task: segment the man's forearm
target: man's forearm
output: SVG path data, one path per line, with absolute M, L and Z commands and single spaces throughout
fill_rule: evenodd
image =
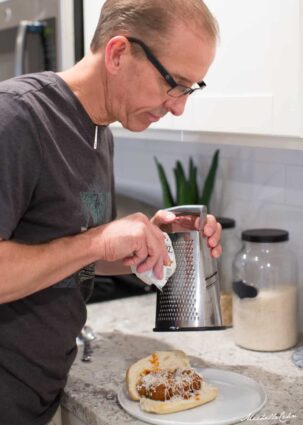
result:
M 48 243 L 37 245 L 27 245 L 18 243 L 11 241 L 0 241 L 0 303 L 5 303 L 22 298 L 26 296 L 46 288 L 72 274 L 88 264 L 93 262 L 102 257 L 102 252 L 98 253 L 98 248 L 93 237 L 89 231 L 78 235 L 58 239 Z
M 163 234 L 157 226 L 151 223 L 148 217 L 140 213 L 136 213 L 118 220 L 98 226 L 78 235 L 62 238 L 41 245 L 30 245 L 22 244 L 12 241 L 0 241 L 0 303 L 5 303 L 19 299 L 48 287 L 58 282 L 79 270 L 86 265 L 101 261 L 117 264 L 106 273 L 114 274 L 129 273 L 131 265 L 139 266 L 141 272 L 148 270 L 153 270 L 156 276 L 161 278 L 163 273 L 163 264 L 169 260 Z M 101 273 L 105 273 L 105 266 L 103 262 L 103 269 L 98 267 Z M 118 269 L 117 266 L 119 259 L 121 263 Z M 126 266 L 122 268 L 122 261 Z

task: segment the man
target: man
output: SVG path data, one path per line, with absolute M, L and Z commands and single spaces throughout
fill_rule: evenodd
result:
M 129 273 L 131 264 L 140 272 L 153 269 L 156 276 L 161 279 L 164 264 L 169 261 L 159 225 L 172 223 L 180 227 L 189 225 L 186 219 L 178 219 L 171 213 L 160 211 L 151 220 L 139 213 L 114 221 L 112 161 L 113 150 L 111 133 L 107 126 L 113 121 L 120 121 L 124 127 L 132 131 L 142 131 L 169 112 L 181 116 L 189 93 L 204 86 L 202 81 L 214 57 L 216 41 L 216 23 L 201 0 L 108 0 L 105 4 L 91 47 L 91 52 L 70 70 L 57 74 L 50 72 L 19 77 L 0 83 L 0 207 L 0 396 L 2 425 L 43 425 L 49 422 L 57 410 L 68 372 L 76 353 L 75 340 L 86 320 L 85 304 L 80 290 L 82 285 L 94 272 L 94 267 L 99 274 L 114 274 Z M 220 255 L 220 227 L 213 216 L 208 216 L 204 231 L 214 258 Z

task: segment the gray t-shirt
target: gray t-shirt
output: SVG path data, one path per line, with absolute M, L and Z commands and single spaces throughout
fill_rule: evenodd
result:
M 114 216 L 113 142 L 110 130 L 99 125 L 97 150 L 94 146 L 96 128 L 79 101 L 62 79 L 51 71 L 19 77 L 0 83 L 0 238 L 28 244 L 39 244 L 62 237 L 76 234 L 111 220 Z M 80 289 L 79 272 L 59 282 L 54 282 L 53 286 L 20 300 L 0 305 L 0 375 L 1 425 L 42 425 L 48 422 L 57 408 L 68 372 L 76 354 L 75 340 L 86 320 L 86 308 Z

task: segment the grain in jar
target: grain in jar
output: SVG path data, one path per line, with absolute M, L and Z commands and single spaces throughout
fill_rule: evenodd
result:
M 278 229 L 255 229 L 242 232 L 243 247 L 236 257 L 234 264 L 233 301 L 233 318 L 235 343 L 240 346 L 249 349 L 261 351 L 278 351 L 287 349 L 296 345 L 298 338 L 298 298 L 297 275 L 297 262 L 295 256 L 289 248 L 289 235 L 287 231 Z

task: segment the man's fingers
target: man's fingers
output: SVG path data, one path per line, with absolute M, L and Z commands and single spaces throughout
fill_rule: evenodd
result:
M 172 213 L 164 210 L 160 210 L 152 217 L 151 222 L 153 225 L 160 226 L 163 224 L 168 224 L 175 220 L 175 214 Z
M 214 236 L 219 240 L 220 240 L 221 232 L 221 227 L 220 223 L 217 222 L 215 217 L 212 215 L 207 215 L 207 220 L 204 227 L 203 231 L 205 236 L 209 237 Z
M 141 247 L 134 252 L 133 255 L 127 257 L 123 259 L 123 265 L 128 266 L 136 266 L 143 262 L 148 255 L 148 251 L 146 246 L 145 245 L 141 245 L 143 246 Z
M 162 279 L 164 274 L 163 265 L 163 260 L 161 257 L 155 265 L 153 269 L 154 275 L 155 275 L 157 279 Z
M 154 275 L 158 279 L 162 279 L 164 274 L 163 268 L 164 264 L 166 265 L 170 264 L 170 260 L 165 243 L 165 236 L 159 228 L 152 224 L 153 232 L 149 237 L 147 246 L 148 254 L 147 258 L 136 268 L 139 273 L 143 273 L 148 270 L 153 270 Z
M 158 259 L 155 264 L 155 259 L 154 257 L 150 257 L 148 256 L 145 260 L 138 265 L 137 268 L 138 273 L 143 273 L 146 271 L 150 270 L 154 270 L 156 265 L 160 262 L 159 261 Z M 159 268 L 159 267 L 161 268 L 160 273 L 160 275 L 162 271 L 162 275 L 160 278 L 162 278 L 163 274 L 163 260 L 162 263 L 162 267 L 158 265 L 157 270 L 158 275 L 155 276 L 159 278 Z
M 165 242 L 165 236 L 163 232 L 156 226 L 154 226 L 154 230 L 157 238 L 161 244 L 162 249 L 161 250 L 161 256 L 164 264 L 166 265 L 170 264 L 170 258 L 168 254 L 167 248 Z
M 208 238 L 208 243 L 209 247 L 214 248 L 217 246 L 218 246 L 219 242 L 219 238 L 218 240 L 217 238 L 213 236 L 213 237 Z
M 222 253 L 222 249 L 221 245 L 217 245 L 216 247 L 211 250 L 212 255 L 214 258 L 218 258 L 220 257 Z

